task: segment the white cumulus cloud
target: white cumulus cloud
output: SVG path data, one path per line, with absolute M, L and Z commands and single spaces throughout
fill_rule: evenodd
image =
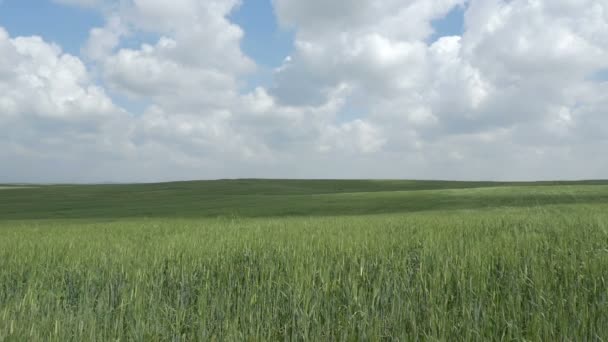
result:
M 73 56 L 38 37 L 11 37 L 0 28 L 0 164 L 0 180 L 71 181 L 160 180 L 194 178 L 245 177 L 451 178 L 472 179 L 606 178 L 608 162 L 598 157 L 608 146 L 608 81 L 596 78 L 608 68 L 608 3 L 603 0 L 360 0 L 355 7 L 352 1 L 272 0 L 280 25 L 295 31 L 294 51 L 274 73 L 272 83 L 249 90 L 244 86 L 258 64 L 240 49 L 245 32 L 229 19 L 239 5 L 238 0 L 123 0 L 55 0 L 64 4 L 97 8 L 107 20 L 103 27 L 92 28 L 80 56 Z M 463 35 L 434 38 L 433 21 L 442 18 L 459 5 L 466 12 Z M 125 98 L 146 104 L 138 111 L 120 105 Z M 149 37 L 140 44 L 125 44 L 138 35 Z

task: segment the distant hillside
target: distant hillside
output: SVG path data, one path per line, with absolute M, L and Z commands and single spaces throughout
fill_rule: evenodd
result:
M 0 219 L 96 218 L 105 219 L 136 217 L 158 217 L 271 216 L 304 216 L 349 215 L 419 211 L 442 209 L 462 209 L 507 206 L 523 206 L 568 203 L 585 203 L 608 202 L 608 181 L 546 182 L 473 182 L 393 180 L 272 180 L 245 179 L 239 180 L 197 181 L 150 184 L 74 185 L 44 185 L 36 187 L 0 185 Z

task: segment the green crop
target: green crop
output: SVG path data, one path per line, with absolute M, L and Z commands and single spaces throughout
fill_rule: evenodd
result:
M 608 341 L 608 187 L 600 184 L 539 185 L 515 184 L 422 188 L 390 190 L 390 181 L 374 190 L 368 186 L 343 190 L 313 183 L 306 194 L 306 181 L 286 191 L 286 182 L 250 181 L 258 187 L 248 193 L 247 186 L 212 190 L 197 183 L 183 183 L 181 189 L 166 189 L 176 185 L 86 186 L 5 189 L 0 192 L 0 294 L 0 341 L 126 341 L 301 340 L 305 341 L 364 340 L 459 340 Z

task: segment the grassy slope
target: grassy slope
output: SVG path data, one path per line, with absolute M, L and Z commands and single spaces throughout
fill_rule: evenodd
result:
M 480 340 L 608 340 L 608 182 L 546 183 L 489 183 L 385 181 L 284 181 L 244 180 L 133 185 L 49 186 L 0 190 L 0 341 L 167 340 Z
M 0 219 L 43 219 L 80 218 L 111 219 L 131 217 L 181 217 L 240 216 L 254 217 L 265 216 L 314 216 L 392 213 L 444 209 L 470 209 L 508 206 L 523 207 L 533 205 L 579 203 L 602 203 L 608 201 L 608 181 L 524 183 L 463 182 L 429 181 L 356 181 L 320 180 L 316 181 L 294 180 L 222 180 L 211 181 L 126 185 L 80 185 L 42 186 L 34 188 L 4 189 L 0 193 Z

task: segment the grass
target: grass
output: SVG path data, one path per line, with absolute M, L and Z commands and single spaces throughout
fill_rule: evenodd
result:
M 608 340 L 608 183 L 500 183 L 332 181 L 243 181 L 93 186 L 43 186 L 33 189 L 2 190 L 0 201 L 0 341 L 30 341 L 135 340 L 139 341 L 240 340 L 575 340 L 601 341 Z
M 11 186 L 7 185 L 5 186 L 0 186 L 0 190 L 10 190 L 19 189 L 32 188 L 34 187 L 28 186 Z
M 213 181 L 130 185 L 48 186 L 26 189 L 5 189 L 0 196 L 0 218 L 9 219 L 118 219 L 139 217 L 176 218 L 192 218 L 226 216 L 255 217 L 360 215 L 390 213 L 398 213 L 433 210 L 473 209 L 510 206 L 525 207 L 536 205 L 578 203 L 608 203 L 608 181 L 520 183 L 420 181 L 373 181 L 227 180 Z

